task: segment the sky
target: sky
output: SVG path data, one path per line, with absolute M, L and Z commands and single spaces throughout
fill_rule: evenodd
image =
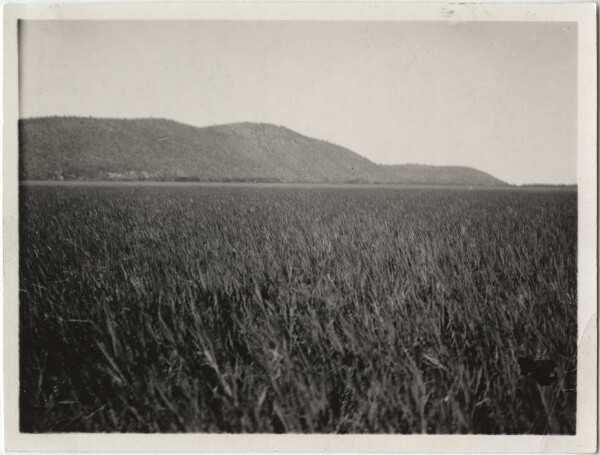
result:
M 303 134 L 345 146 L 377 163 L 393 164 L 412 163 L 472 166 L 511 183 L 575 183 L 577 151 L 577 25 L 573 23 L 477 22 L 390 22 L 131 21 L 24 21 L 19 24 L 20 118 L 60 115 L 124 118 L 159 117 L 199 126 L 237 122 L 265 122 L 284 126 Z

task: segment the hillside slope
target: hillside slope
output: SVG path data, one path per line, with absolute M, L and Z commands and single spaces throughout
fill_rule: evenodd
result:
M 401 182 L 411 184 L 454 185 L 491 186 L 495 186 L 506 185 L 506 183 L 482 171 L 473 168 L 458 166 L 436 166 L 416 164 L 406 164 L 402 165 L 381 165 L 382 170 L 386 172 L 388 179 L 395 182 Z
M 164 119 L 106 119 L 67 117 L 48 117 L 19 120 L 20 178 L 30 180 L 59 179 L 108 180 L 174 180 L 219 181 L 306 182 L 367 182 L 480 185 L 504 184 L 488 174 L 469 168 L 437 167 L 408 165 L 392 166 L 379 165 L 347 149 L 328 142 L 307 137 L 283 127 L 268 124 L 242 123 L 199 128 Z

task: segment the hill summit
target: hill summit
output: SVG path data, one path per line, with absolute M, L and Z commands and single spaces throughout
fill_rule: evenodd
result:
M 225 182 L 229 181 L 335 183 L 395 183 L 494 186 L 507 184 L 490 175 L 472 168 L 452 166 L 394 165 L 379 165 L 341 146 L 302 135 L 284 127 L 261 123 L 241 123 L 204 127 L 196 127 L 165 119 L 110 119 L 67 117 L 45 117 L 19 120 L 20 178 L 24 180 L 139 180 Z

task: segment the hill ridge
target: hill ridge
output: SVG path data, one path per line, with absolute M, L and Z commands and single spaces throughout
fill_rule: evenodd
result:
M 324 140 L 312 138 L 282 125 L 262 122 L 238 122 L 199 127 L 164 118 L 107 118 L 72 116 L 45 116 L 19 119 L 19 176 L 23 180 L 158 180 L 287 182 L 292 183 L 397 183 L 490 186 L 506 185 L 506 183 L 482 171 L 464 166 L 433 166 L 414 163 L 390 165 L 374 163 L 367 158 L 347 148 Z

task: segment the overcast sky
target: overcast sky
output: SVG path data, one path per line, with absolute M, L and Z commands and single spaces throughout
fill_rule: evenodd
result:
M 343 22 L 159 22 L 21 21 L 20 40 L 21 118 L 60 115 L 111 117 L 162 117 L 200 126 L 244 121 L 276 123 L 310 136 L 341 144 L 379 163 L 393 164 L 408 163 L 464 165 L 481 169 L 512 183 L 575 183 L 576 175 L 577 24 L 559 23 Z

